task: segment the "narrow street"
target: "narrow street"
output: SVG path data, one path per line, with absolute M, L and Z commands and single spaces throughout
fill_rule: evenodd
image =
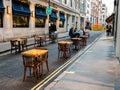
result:
M 38 83 L 59 67 L 67 61 L 68 60 L 58 60 L 58 47 L 57 43 L 53 44 L 50 44 L 46 46 L 48 48 L 49 52 L 48 61 L 50 70 L 48 73 L 47 70 L 43 70 L 46 71 L 44 76 L 40 78 L 37 82 L 32 82 L 34 81 L 30 78 L 26 78 L 28 79 L 24 82 L 23 81 L 23 66 L 22 57 L 20 53 L 18 54 L 8 54 L 0 57 L 0 69 L 1 67 L 0 74 L 0 86 L 1 90 L 22 90 L 20 89 L 25 90 L 29 90 Z M 86 47 L 89 45 L 101 35 L 105 32 L 99 32 L 91 31 L 90 33 L 90 37 L 87 42 L 87 46 Z M 85 49 L 85 47 L 81 49 L 80 50 L 80 51 L 74 51 L 73 49 L 71 57 L 77 53 L 78 52 L 79 52 Z M 70 59 L 69 57 L 68 59 Z M 65 41 L 65 38 L 64 39 Z

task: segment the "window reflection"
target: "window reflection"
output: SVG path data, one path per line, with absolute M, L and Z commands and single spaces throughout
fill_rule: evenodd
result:
M 45 19 L 43 18 L 35 18 L 35 27 L 45 27 Z
M 59 27 L 62 27 L 60 28 L 64 27 L 64 21 L 61 21 L 60 19 L 59 23 Z
M 29 17 L 25 16 L 19 16 L 13 15 L 13 27 L 29 27 Z

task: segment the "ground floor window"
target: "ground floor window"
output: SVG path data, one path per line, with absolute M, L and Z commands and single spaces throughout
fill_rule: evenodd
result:
M 3 14 L 0 14 L 0 27 L 3 27 Z
M 35 27 L 45 27 L 45 18 L 35 18 Z
M 63 28 L 64 26 L 64 21 L 61 21 L 60 19 L 59 23 L 59 27 Z
M 13 27 L 29 27 L 29 16 L 19 16 L 13 15 Z

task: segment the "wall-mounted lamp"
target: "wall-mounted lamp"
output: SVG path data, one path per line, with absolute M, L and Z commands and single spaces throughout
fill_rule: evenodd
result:
M 7 14 L 10 14 L 11 13 L 10 6 L 7 6 Z
M 31 13 L 32 18 L 33 17 L 35 16 L 34 11 L 31 12 Z

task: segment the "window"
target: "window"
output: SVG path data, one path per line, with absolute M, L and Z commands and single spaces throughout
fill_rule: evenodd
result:
M 3 27 L 3 14 L 1 12 L 0 17 L 0 27 Z
M 88 9 L 89 8 L 89 4 L 87 4 Z
M 29 27 L 29 17 L 27 16 L 21 16 L 13 15 L 13 27 Z
M 19 0 L 14 0 L 16 1 L 12 0 L 12 6 L 13 20 L 13 27 L 29 27 L 29 19 L 31 12 L 30 11 L 29 4 L 20 2 Z
M 67 4 L 67 0 L 64 0 L 64 3 Z
M 72 16 L 72 23 L 76 22 L 75 21 L 75 16 Z
M 35 18 L 35 27 L 45 27 L 45 18 Z
M 102 10 L 105 10 L 105 8 L 102 8 Z
M 60 28 L 64 27 L 64 21 L 61 21 L 60 19 L 59 23 L 59 27 L 62 27 Z
M 45 27 L 45 22 L 47 17 L 46 10 L 45 8 L 41 8 L 36 6 L 35 9 L 35 27 Z
M 72 0 L 71 1 L 71 8 L 72 6 Z

